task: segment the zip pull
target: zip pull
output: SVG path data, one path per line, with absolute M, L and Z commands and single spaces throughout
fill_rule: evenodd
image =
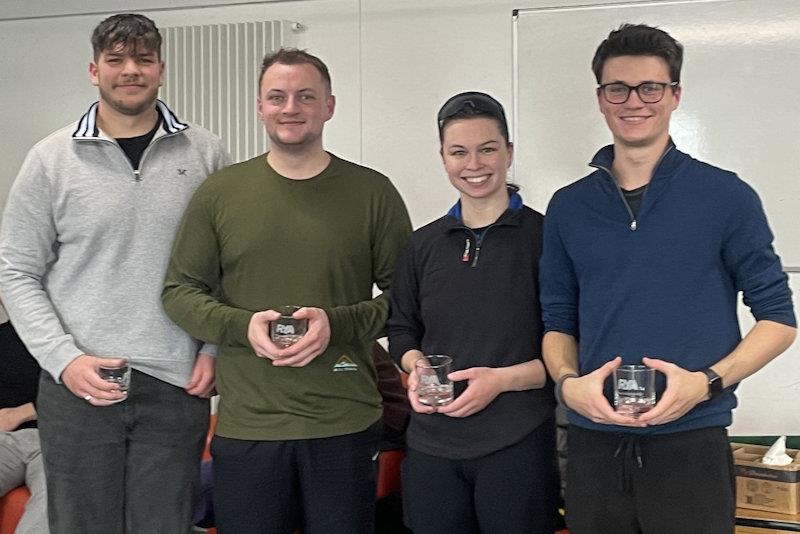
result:
M 139 169 L 136 169 L 133 171 L 134 175 L 134 180 L 137 182 L 141 182 L 140 171 Z
M 466 263 L 469 262 L 470 258 L 470 247 L 471 243 L 469 238 L 467 238 L 465 244 L 464 253 L 463 251 L 462 258 L 462 262 Z
M 637 229 L 637 222 L 638 221 L 634 220 L 630 223 L 630 227 L 629 225 L 631 231 L 636 231 Z
M 478 261 L 479 255 L 481 249 L 480 245 L 476 245 L 475 253 L 473 261 L 471 265 L 471 267 L 476 267 Z

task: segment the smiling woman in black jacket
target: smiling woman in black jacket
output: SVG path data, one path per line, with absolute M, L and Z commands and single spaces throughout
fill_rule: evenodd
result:
M 393 279 L 389 337 L 391 355 L 409 375 L 409 400 L 414 411 L 407 435 L 409 453 L 403 469 L 404 501 L 408 526 L 417 534 L 450 532 L 469 533 L 553 533 L 555 526 L 558 480 L 555 461 L 554 398 L 541 358 L 542 327 L 538 293 L 538 264 L 541 251 L 542 215 L 524 205 L 516 187 L 506 184 L 506 174 L 514 155 L 503 108 L 495 99 L 483 93 L 469 92 L 453 96 L 438 113 L 442 160 L 451 183 L 459 192 L 459 202 L 443 217 L 416 231 L 399 259 Z M 420 403 L 417 388 L 419 380 L 414 368 L 416 360 L 435 354 L 449 355 L 453 360 L 451 378 L 455 384 L 455 399 L 449 404 L 433 407 Z

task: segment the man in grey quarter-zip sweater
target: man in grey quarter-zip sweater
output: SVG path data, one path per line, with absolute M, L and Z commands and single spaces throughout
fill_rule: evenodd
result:
M 208 397 L 214 385 L 213 347 L 203 348 L 167 318 L 160 304 L 161 286 L 176 228 L 188 199 L 205 177 L 229 163 L 221 141 L 203 128 L 183 123 L 156 97 L 165 69 L 160 54 L 161 36 L 152 21 L 140 15 L 124 14 L 110 17 L 99 24 L 91 37 L 95 55 L 89 67 L 91 81 L 101 96 L 77 122 L 50 135 L 31 149 L 12 188 L 0 232 L 0 292 L 15 327 L 43 370 L 39 393 L 39 426 L 48 487 L 48 505 L 51 533 L 159 532 L 171 534 L 190 531 L 192 498 L 208 420 Z M 98 377 L 104 358 L 127 359 L 132 369 L 129 392 Z

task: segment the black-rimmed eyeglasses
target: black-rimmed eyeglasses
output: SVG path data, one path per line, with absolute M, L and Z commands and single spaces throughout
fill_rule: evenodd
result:
M 648 81 L 635 86 L 631 86 L 621 82 L 616 82 L 599 85 L 598 89 L 603 95 L 606 101 L 613 104 L 621 104 L 627 102 L 630 96 L 631 91 L 635 90 L 641 102 L 650 104 L 659 102 L 663 98 L 666 87 L 674 88 L 678 86 L 678 82 L 665 83 Z

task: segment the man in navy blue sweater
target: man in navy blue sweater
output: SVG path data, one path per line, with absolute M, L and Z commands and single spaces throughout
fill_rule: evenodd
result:
M 569 423 L 566 507 L 568 527 L 573 534 L 733 533 L 735 517 L 735 479 L 726 428 L 731 422 L 737 384 L 784 351 L 794 339 L 796 323 L 787 278 L 772 247 L 773 238 L 757 194 L 736 175 L 693 159 L 676 148 L 669 135 L 669 119 L 681 100 L 680 72 L 683 47 L 664 31 L 643 25 L 623 25 L 598 46 L 592 65 L 598 84 L 597 99 L 615 143 L 600 150 L 590 164 L 596 171 L 555 193 L 546 215 L 540 277 L 545 335 L 543 345 L 545 363 L 557 384 L 556 396 L 568 410 Z M 621 364 L 643 364 L 656 369 L 658 403 L 639 418 L 616 413 L 610 400 L 610 375 Z M 757 323 L 742 340 L 736 310 L 740 290 Z

